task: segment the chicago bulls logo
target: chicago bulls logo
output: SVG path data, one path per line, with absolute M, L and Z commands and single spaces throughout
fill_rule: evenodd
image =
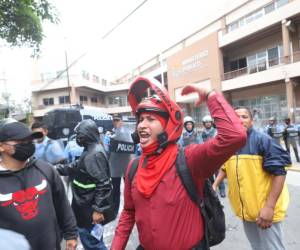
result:
M 24 220 L 30 220 L 35 217 L 38 213 L 38 205 L 39 195 L 40 195 L 46 192 L 46 188 L 47 184 L 46 180 L 44 178 L 40 184 L 33 187 L 28 188 L 25 190 L 20 190 L 13 193 L 5 194 L 1 194 L 0 192 L 0 198 L 1 206 L 5 207 L 10 205 L 13 204 L 13 205 L 21 215 Z

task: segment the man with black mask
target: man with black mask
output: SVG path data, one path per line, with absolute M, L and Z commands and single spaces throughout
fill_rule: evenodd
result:
M 14 231 L 25 236 L 33 250 L 47 250 L 60 249 L 61 238 L 60 233 L 61 231 L 66 242 L 66 250 L 76 250 L 77 236 L 76 221 L 73 213 L 66 196 L 63 184 L 59 176 L 53 167 L 47 163 L 40 160 L 29 159 L 34 153 L 35 147 L 32 141 L 43 136 L 41 132 L 33 132 L 24 124 L 16 121 L 6 120 L 0 121 L 0 151 L 1 155 L 0 168 L 0 226 L 5 229 Z
M 106 249 L 102 237 L 97 238 L 93 236 L 92 232 L 95 225 L 108 223 L 109 221 L 114 220 L 112 202 L 112 185 L 110 178 L 109 166 L 104 148 L 100 141 L 98 128 L 95 122 L 89 119 L 79 123 L 75 129 L 76 137 L 76 141 L 79 146 L 84 147 L 84 150 L 75 166 L 65 165 L 56 165 L 57 169 L 61 175 L 67 175 L 71 176 L 73 180 L 72 185 L 73 196 L 72 205 L 77 221 L 80 238 L 83 245 L 86 250 L 94 249 L 95 250 L 102 250 Z

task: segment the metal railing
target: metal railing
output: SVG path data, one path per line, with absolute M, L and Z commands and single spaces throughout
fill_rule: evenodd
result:
M 223 76 L 223 80 L 227 80 L 239 77 L 240 76 L 248 74 L 251 74 L 267 70 L 283 64 L 287 64 L 294 63 L 300 61 L 300 51 L 295 51 L 292 55 L 288 56 L 275 58 L 267 61 L 263 61 L 263 62 L 247 66 L 248 67 L 240 68 L 240 69 L 228 72 L 225 72 Z

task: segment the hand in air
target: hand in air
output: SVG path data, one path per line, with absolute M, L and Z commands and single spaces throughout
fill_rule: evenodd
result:
M 209 92 L 209 90 L 207 88 L 197 87 L 193 85 L 186 85 L 182 90 L 181 94 L 183 95 L 187 95 L 193 93 L 197 93 L 199 97 L 197 101 L 196 99 L 195 106 L 199 106 L 202 102 L 206 101 L 206 97 Z

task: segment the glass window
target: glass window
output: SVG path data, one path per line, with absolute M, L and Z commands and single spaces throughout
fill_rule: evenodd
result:
M 233 71 L 238 69 L 238 60 L 233 60 L 235 61 L 231 61 L 230 64 L 230 71 Z
M 80 102 L 87 102 L 87 96 L 80 96 Z
M 263 52 L 259 52 L 257 55 L 257 63 L 258 71 L 261 71 L 266 70 L 266 51 L 261 51 Z
M 109 97 L 109 99 L 108 100 L 110 105 L 125 106 L 127 106 L 128 105 L 127 100 L 127 96 L 112 96 L 114 97 Z
M 43 98 L 43 104 L 46 106 L 54 105 L 54 98 Z
M 93 103 L 97 103 L 98 101 L 97 97 L 91 97 L 91 102 Z
M 240 58 L 238 61 L 238 68 L 240 69 L 248 67 L 247 66 L 247 62 L 246 58 Z
M 59 99 L 59 104 L 70 103 L 70 99 L 69 96 L 60 96 Z
M 279 64 L 279 56 L 278 47 L 273 47 L 275 48 L 268 49 L 268 59 L 269 67 L 271 67 Z
M 245 19 L 243 18 L 242 17 L 239 21 L 239 27 L 241 27 L 245 25 Z
M 108 100 L 110 105 L 114 104 L 113 103 L 113 97 L 109 97 Z
M 117 96 L 112 96 L 114 97 L 109 97 L 109 104 L 114 105 L 118 105 L 119 103 L 119 97 Z
M 228 25 L 228 32 L 230 32 L 238 28 L 239 26 L 238 21 L 236 21 Z
M 231 61 L 230 62 L 230 71 L 234 71 L 240 69 L 246 68 L 247 66 L 247 62 L 246 58 L 239 58 L 239 59 Z
M 264 7 L 265 14 L 267 14 L 275 10 L 275 5 L 273 1 L 272 3 L 271 3 Z
M 282 6 L 287 4 L 289 0 L 276 0 L 275 3 L 276 3 L 276 7 L 279 8 Z
M 247 58 L 248 72 L 249 74 L 257 72 L 256 57 L 256 55 L 250 55 L 252 56 L 248 56 Z
M 278 49 L 279 47 L 279 62 L 282 63 L 283 61 L 283 46 L 281 45 L 279 45 Z
M 281 95 L 279 96 L 263 96 L 265 97 L 260 96 L 256 98 L 253 99 L 235 100 L 232 101 L 233 106 L 239 106 L 241 105 L 246 106 L 251 109 L 250 110 L 254 111 L 254 109 L 257 110 L 258 118 L 255 122 L 256 127 L 261 127 L 265 126 L 266 123 L 267 125 L 267 119 L 272 116 L 276 116 L 279 120 L 284 118 L 285 117 L 287 112 L 286 107 L 286 99 L 285 95 Z M 282 103 L 278 101 L 282 99 Z
M 253 20 L 257 19 L 263 16 L 263 9 L 260 9 L 256 11 L 251 15 L 253 16 Z
M 127 96 L 121 96 L 119 100 L 120 107 L 121 106 L 127 106 Z
M 245 19 L 246 24 L 247 24 L 253 21 L 253 19 L 254 19 L 252 14 L 251 14 L 245 17 Z

